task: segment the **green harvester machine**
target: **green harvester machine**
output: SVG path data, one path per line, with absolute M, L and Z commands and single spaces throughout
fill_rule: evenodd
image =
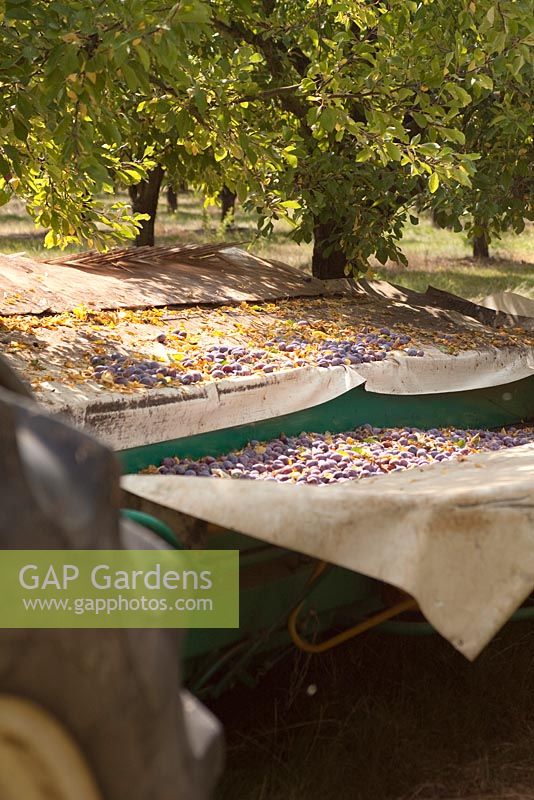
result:
M 292 640 L 299 646 L 307 647 L 294 629 L 292 612 L 298 607 L 301 616 L 313 620 L 313 637 L 323 641 L 318 652 L 376 624 L 383 630 L 405 633 L 424 633 L 433 631 L 428 624 L 409 620 L 388 622 L 389 609 L 385 610 L 384 587 L 378 580 L 334 565 L 317 576 L 317 562 L 303 555 L 168 509 L 149 500 L 128 493 L 126 514 L 156 530 L 175 547 L 202 547 L 214 549 L 238 549 L 240 554 L 240 628 L 225 630 L 192 630 L 187 635 L 184 652 L 190 687 L 195 693 L 217 695 L 237 681 L 252 683 L 259 664 L 263 670 L 286 651 Z M 171 455 L 196 459 L 206 455 L 215 456 L 239 449 L 252 440 L 265 441 L 283 434 L 294 435 L 306 431 L 336 433 L 367 424 L 378 427 L 406 426 L 427 429 L 439 427 L 474 428 L 499 428 L 534 418 L 534 376 L 502 386 L 459 392 L 410 396 L 372 393 L 359 386 L 329 401 L 301 411 L 244 425 L 125 450 L 118 453 L 125 474 L 136 473 Z M 515 617 L 524 617 L 531 609 L 519 609 Z M 402 602 L 393 608 L 401 612 L 408 605 Z M 341 634 L 331 636 L 328 632 L 340 630 Z

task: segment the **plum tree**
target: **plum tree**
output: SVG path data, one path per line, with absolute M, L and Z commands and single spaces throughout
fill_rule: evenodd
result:
M 421 3 L 396 0 L 386 3 L 365 1 L 243 0 L 237 3 L 218 0 L 213 23 L 221 38 L 220 53 L 226 44 L 225 109 L 219 109 L 228 127 L 228 143 L 220 157 L 227 166 L 226 182 L 249 207 L 258 210 L 262 232 L 271 232 L 274 221 L 282 215 L 291 220 L 295 241 L 314 241 L 313 273 L 324 279 L 367 269 L 368 258 L 405 260 L 398 246 L 403 224 L 415 203 L 456 198 L 457 219 L 467 209 L 475 219 L 470 228 L 474 236 L 489 223 L 498 227 L 513 219 L 517 229 L 528 212 L 523 174 L 531 149 L 531 99 L 527 76 L 532 72 L 532 19 L 528 2 L 501 3 L 490 0 L 427 0 Z M 250 146 L 260 127 L 271 151 L 260 156 Z M 499 203 L 483 187 L 503 174 L 500 190 L 504 201 Z M 490 126 L 481 104 L 492 92 L 498 99 L 490 107 Z M 477 158 L 483 163 L 477 179 Z M 523 140 L 519 149 L 516 129 Z
M 367 270 L 369 257 L 405 261 L 399 245 L 404 222 L 415 207 L 434 206 L 437 221 L 459 225 L 462 214 L 468 210 L 472 235 L 520 226 L 529 212 L 531 129 L 532 18 L 529 0 L 508 3 L 497 0 L 282 0 L 183 0 L 174 4 L 152 0 L 82 0 L 68 4 L 57 0 L 5 0 L 0 48 L 0 200 L 19 193 L 36 222 L 50 228 L 47 245 L 64 245 L 76 240 L 99 244 L 128 237 L 151 244 L 159 183 L 183 180 L 215 199 L 223 185 L 257 216 L 259 234 L 269 234 L 277 220 L 286 219 L 297 242 L 314 240 L 313 273 L 325 279 Z M 122 203 L 103 203 L 99 195 L 119 185 L 136 184 L 133 213 Z
M 209 7 L 201 0 L 187 0 L 174 5 L 148 0 L 78 0 L 70 4 L 57 0 L 0 0 L 0 202 L 7 202 L 14 193 L 26 200 L 27 209 L 37 223 L 50 229 L 45 241 L 50 246 L 81 240 L 89 245 L 135 237 L 141 220 L 123 203 L 103 203 L 101 193 L 113 194 L 115 185 L 146 181 L 154 165 L 152 143 L 141 149 L 131 146 L 132 122 L 125 113 L 125 98 L 153 96 L 153 75 L 160 81 L 169 80 L 175 89 L 192 79 L 191 50 L 209 23 Z
M 534 140 L 532 47 L 534 43 L 534 30 L 529 2 L 490 4 L 477 30 L 470 53 L 471 59 L 466 68 L 465 79 L 473 101 L 461 111 L 461 129 L 465 138 L 465 148 L 478 153 L 479 159 L 470 185 L 459 185 L 455 191 L 439 189 L 436 194 L 426 198 L 433 208 L 433 219 L 439 224 L 460 230 L 463 226 L 472 241 L 474 257 L 488 258 L 490 241 L 509 228 L 519 234 L 524 228 L 525 219 L 534 219 Z M 485 48 L 480 47 L 477 40 L 485 41 Z

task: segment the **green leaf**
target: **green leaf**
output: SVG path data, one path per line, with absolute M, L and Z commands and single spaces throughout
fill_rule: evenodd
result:
M 235 188 L 236 192 L 239 202 L 242 203 L 246 200 L 248 193 L 248 187 L 246 183 L 237 181 Z
M 373 152 L 370 147 L 364 146 L 358 152 L 354 160 L 358 163 L 366 162 L 373 156 Z
M 181 109 L 175 116 L 174 121 L 176 130 L 178 134 L 181 138 L 185 137 L 192 129 L 194 122 L 189 112 L 185 109 Z
M 338 118 L 337 111 L 331 107 L 327 107 L 323 109 L 319 118 L 319 124 L 323 130 L 329 133 L 333 131 L 335 127 Z
M 25 121 L 18 115 L 13 115 L 13 128 L 16 138 L 22 141 L 26 141 L 28 137 L 29 133 L 29 129 Z
M 149 54 L 145 48 L 141 44 L 137 44 L 135 48 L 140 60 L 143 67 L 147 72 L 150 68 L 150 58 Z
M 442 134 L 447 140 L 452 141 L 461 145 L 465 145 L 465 134 L 461 130 L 454 128 L 442 128 L 441 131 Z
M 402 156 L 402 152 L 398 146 L 394 142 L 390 141 L 385 141 L 384 146 L 388 155 L 392 161 L 400 161 Z
M 193 96 L 197 107 L 201 114 L 207 113 L 208 105 L 206 93 L 203 89 L 199 88 L 198 87 L 195 91 Z
M 407 99 L 408 98 L 413 96 L 414 94 L 413 90 L 406 88 L 400 88 L 396 93 L 396 98 L 398 101 L 402 101 Z
M 153 49 L 158 60 L 161 64 L 169 70 L 173 70 L 176 66 L 177 62 L 177 54 L 170 41 L 170 35 L 166 33 L 159 40 L 157 44 Z
M 472 99 L 468 92 L 464 89 L 456 84 L 449 82 L 445 84 L 445 86 L 454 101 L 458 103 L 462 107 L 469 105 L 472 101 Z
M 76 45 L 61 42 L 50 51 L 45 64 L 45 75 L 48 77 L 56 75 L 60 75 L 65 77 L 79 71 L 78 48 Z
M 176 22 L 181 23 L 185 23 L 208 24 L 210 17 L 210 9 L 205 3 L 198 0 L 194 0 L 191 2 L 183 2 L 179 4 L 178 12 L 176 15 Z
M 499 31 L 493 35 L 490 40 L 491 42 L 492 50 L 498 53 L 502 52 L 504 48 L 506 43 L 507 35 L 505 31 Z
M 298 159 L 296 155 L 288 149 L 282 151 L 282 155 L 286 162 L 292 167 L 298 167 Z
M 418 126 L 423 129 L 427 127 L 427 119 L 425 115 L 419 112 L 412 112 L 413 117 Z
M 121 68 L 124 77 L 128 87 L 130 90 L 135 91 L 139 88 L 139 81 L 136 72 L 128 64 L 124 63 Z
M 49 230 L 44 239 L 44 246 L 48 249 L 54 247 L 57 243 L 56 234 L 54 230 Z
M 429 179 L 428 183 L 429 191 L 434 194 L 437 190 L 439 186 L 440 180 L 439 182 L 439 177 L 437 173 L 433 172 Z
M 477 85 L 478 85 L 485 89 L 492 91 L 494 86 L 493 81 L 488 75 L 482 74 L 478 74 L 476 80 Z
M 440 146 L 435 142 L 427 142 L 422 144 L 418 148 L 419 152 L 424 156 L 433 157 L 437 156 L 440 150 Z
M 472 184 L 468 174 L 460 168 L 453 168 L 450 170 L 451 174 L 461 185 L 467 188 L 471 188 Z

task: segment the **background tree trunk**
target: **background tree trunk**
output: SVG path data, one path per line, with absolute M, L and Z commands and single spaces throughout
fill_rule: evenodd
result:
M 176 213 L 178 208 L 177 196 L 177 192 L 173 186 L 169 185 L 167 188 L 167 201 L 168 209 L 169 213 Z
M 132 209 L 134 213 L 141 213 L 149 215 L 149 219 L 142 222 L 141 227 L 135 241 L 135 246 L 154 246 L 154 228 L 157 210 L 160 189 L 163 177 L 164 171 L 162 167 L 158 165 L 155 169 L 150 172 L 147 181 L 143 181 L 134 187 L 130 187 L 130 196 L 132 200 Z
M 220 195 L 222 207 L 221 208 L 221 222 L 224 223 L 228 217 L 234 218 L 235 212 L 236 194 L 230 190 L 227 186 L 223 186 Z
M 325 254 L 325 249 L 332 246 L 332 239 L 335 235 L 331 222 L 326 223 L 316 222 L 314 228 L 314 243 L 312 261 L 312 273 L 314 277 L 324 280 L 342 278 L 346 276 L 344 271 L 346 259 L 340 247 L 334 245 L 329 255 Z
M 487 231 L 483 230 L 483 232 L 473 238 L 473 258 L 488 259 L 489 257 L 489 239 Z

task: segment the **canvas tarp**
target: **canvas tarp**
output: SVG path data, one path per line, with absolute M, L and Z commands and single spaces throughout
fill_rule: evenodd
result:
M 82 305 L 92 310 L 157 307 L 186 304 L 255 302 L 294 296 L 318 296 L 340 290 L 348 281 L 323 282 L 277 261 L 268 261 L 237 247 L 226 244 L 159 248 L 133 248 L 106 253 L 85 253 L 47 262 L 20 256 L 0 256 L 0 315 L 52 313 L 60 313 Z
M 175 389 L 169 388 L 134 394 L 121 394 L 106 390 L 95 397 L 82 385 L 76 387 L 56 386 L 46 400 L 51 411 L 97 436 L 115 449 L 126 449 L 277 417 L 321 404 L 363 384 L 368 391 L 394 395 L 416 395 L 469 390 L 504 385 L 534 375 L 534 348 L 471 350 L 453 357 L 437 350 L 428 352 L 424 359 L 393 355 L 383 362 L 360 365 L 356 367 L 340 366 L 329 368 L 303 367 L 261 376 L 240 377 Z
M 404 353 L 390 352 L 384 361 L 353 366 L 338 366 L 325 369 L 309 366 L 283 370 L 270 374 L 217 380 L 184 387 L 121 392 L 90 379 L 71 385 L 61 380 L 64 359 L 83 361 L 86 345 L 74 329 L 42 330 L 39 335 L 47 344 L 46 355 L 50 367 L 56 362 L 58 379 L 40 382 L 37 396 L 51 411 L 67 418 L 70 422 L 91 432 L 116 449 L 125 449 L 277 417 L 324 403 L 357 386 L 364 385 L 367 391 L 392 395 L 417 395 L 467 391 L 507 384 L 534 375 L 534 338 L 528 330 L 514 338 L 515 345 L 492 346 L 486 342 L 501 339 L 494 327 L 501 318 L 493 311 L 445 293 L 430 289 L 427 293 L 416 293 L 388 283 L 365 281 L 353 287 L 350 296 L 351 323 L 357 328 L 362 307 L 370 309 L 377 325 L 383 320 L 400 329 L 406 325 L 430 338 L 435 330 L 449 325 L 465 339 L 464 348 L 453 355 L 430 343 L 424 344 L 425 357 L 409 357 Z M 9 356 L 23 373 L 34 355 L 30 346 Z M 155 343 L 152 352 L 165 358 L 166 346 Z M 126 350 L 136 346 L 135 331 L 133 338 L 122 342 Z M 248 324 L 247 311 L 241 320 Z M 111 332 L 118 336 L 118 327 Z
M 527 317 L 534 319 L 534 299 L 516 293 L 503 291 L 491 294 L 480 301 L 480 305 L 492 310 L 526 318 Z

